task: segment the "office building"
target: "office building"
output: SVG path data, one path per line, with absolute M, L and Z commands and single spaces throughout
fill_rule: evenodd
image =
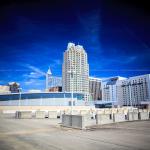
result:
M 102 100 L 102 92 L 101 85 L 102 79 L 93 77 L 89 77 L 89 88 L 90 94 L 92 98 L 92 100 Z
M 62 74 L 63 79 L 62 82 L 62 90 L 65 92 L 76 92 L 83 93 L 84 95 L 84 100 L 89 100 L 89 66 L 88 61 L 87 54 L 84 49 L 83 46 L 79 45 L 75 45 L 74 43 L 68 43 L 68 45 L 67 49 L 64 53 L 63 59 Z

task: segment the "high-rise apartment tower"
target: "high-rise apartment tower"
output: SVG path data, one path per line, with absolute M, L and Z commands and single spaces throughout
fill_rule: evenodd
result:
M 63 63 L 62 70 L 62 75 L 63 79 L 62 84 L 62 90 L 65 92 L 76 92 L 83 93 L 84 95 L 84 99 L 87 100 L 89 99 L 89 66 L 88 61 L 87 54 L 84 49 L 83 46 L 79 45 L 75 45 L 74 43 L 68 43 L 67 49 L 64 53 Z

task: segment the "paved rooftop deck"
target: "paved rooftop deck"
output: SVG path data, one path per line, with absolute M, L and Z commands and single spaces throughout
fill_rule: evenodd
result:
M 122 149 L 127 150 L 127 149 L 134 150 L 142 150 L 140 149 L 146 150 L 150 150 L 150 121 L 146 121 L 128 122 L 108 125 L 102 126 L 97 126 L 85 131 L 68 128 L 61 127 L 59 123 L 60 123 L 60 119 L 51 120 L 49 119 L 12 119 L 0 118 L 0 150 L 102 150 L 113 149 L 118 150 Z

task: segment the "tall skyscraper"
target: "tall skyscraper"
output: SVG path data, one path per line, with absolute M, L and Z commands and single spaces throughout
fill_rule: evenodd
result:
M 68 45 L 67 49 L 64 53 L 64 57 L 62 69 L 62 75 L 63 79 L 62 86 L 62 90 L 68 92 L 77 92 L 84 93 L 84 99 L 87 100 L 89 99 L 89 66 L 87 56 L 87 54 L 84 49 L 83 46 L 79 45 L 75 45 L 74 43 L 68 43 Z

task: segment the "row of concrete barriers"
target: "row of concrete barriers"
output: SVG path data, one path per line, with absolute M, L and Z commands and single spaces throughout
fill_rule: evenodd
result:
M 15 118 L 20 119 L 33 119 L 31 118 L 42 119 L 46 118 L 53 119 L 57 119 L 57 111 L 48 111 L 48 115 L 47 116 L 45 111 L 37 111 L 34 113 L 31 111 L 16 111 Z
M 62 115 L 62 125 L 68 127 L 83 129 L 84 129 L 90 126 L 97 125 L 101 125 L 115 123 L 129 121 L 143 120 L 147 120 L 150 119 L 150 115 L 149 111 L 135 112 L 130 112 L 129 110 L 127 114 L 123 113 L 119 113 L 103 114 L 96 114 L 96 117 L 92 119 L 90 115 L 65 115 L 67 114 Z

